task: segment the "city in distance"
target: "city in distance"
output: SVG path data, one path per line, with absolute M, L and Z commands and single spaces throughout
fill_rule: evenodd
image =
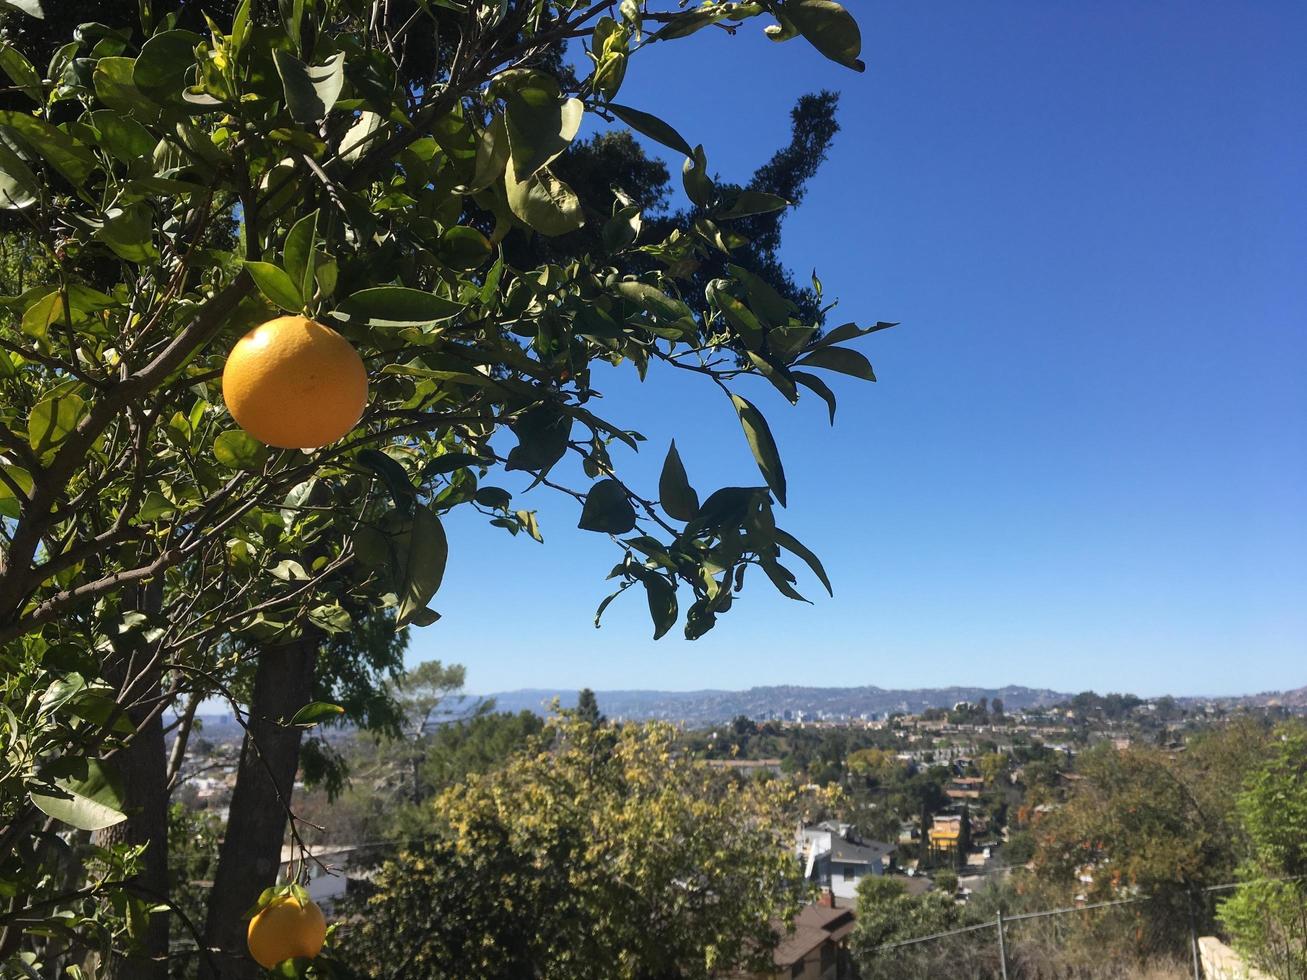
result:
M 609 717 L 636 720 L 658 719 L 694 725 L 726 721 L 741 715 L 755 719 L 842 721 L 881 718 L 894 713 L 915 714 L 934 708 L 950 708 L 959 702 L 1000 701 L 1010 710 L 1041 708 L 1071 701 L 1075 693 L 1013 685 L 992 688 L 965 686 L 912 689 L 886 689 L 875 686 L 827 687 L 780 685 L 755 687 L 739 691 L 719 690 L 679 691 L 635 690 L 596 691 L 596 697 Z M 1284 707 L 1296 712 L 1307 708 L 1307 685 L 1294 690 L 1222 697 L 1174 696 L 1176 703 L 1188 707 Z M 560 689 L 524 689 L 488 694 L 498 710 L 514 712 L 527 710 L 545 714 L 555 697 L 563 708 L 575 706 L 577 691 Z

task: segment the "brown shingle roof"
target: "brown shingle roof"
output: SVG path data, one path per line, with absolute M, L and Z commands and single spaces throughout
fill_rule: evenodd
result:
M 773 953 L 774 963 L 779 967 L 787 967 L 801 960 L 811 951 L 819 947 L 831 937 L 825 929 L 809 926 L 796 926 L 795 931 L 782 937 Z
M 773 953 L 774 963 L 779 967 L 788 967 L 800 961 L 809 953 L 827 941 L 841 941 L 851 932 L 855 924 L 853 910 L 846 908 L 833 908 L 818 904 L 812 904 L 801 909 L 794 919 L 794 931 L 788 934 L 781 923 L 775 921 L 773 925 L 780 937 L 779 942 Z

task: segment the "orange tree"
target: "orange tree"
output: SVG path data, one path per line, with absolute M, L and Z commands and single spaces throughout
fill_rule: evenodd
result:
M 767 423 L 742 386 L 756 377 L 794 402 L 804 390 L 835 406 L 823 373 L 874 379 L 866 357 L 845 344 L 888 324 L 822 326 L 759 274 L 732 260 L 750 248 L 737 227 L 788 204 L 770 193 L 715 184 L 705 154 L 664 121 L 617 100 L 628 60 L 644 47 L 761 18 L 774 41 L 803 37 L 824 56 L 860 71 L 858 26 L 831 0 L 701 4 L 453 0 L 415 4 L 333 0 L 243 1 L 214 21 L 186 3 L 141 2 L 136 23 L 81 24 L 46 64 L 0 44 L 0 66 L 11 82 L 0 117 L 0 204 L 33 253 L 24 290 L 0 299 L 0 639 L 5 676 L 0 683 L 0 961 L 42 971 L 104 954 L 111 975 L 161 975 L 169 941 L 165 730 L 181 707 L 213 695 L 251 706 L 245 771 L 264 774 L 233 802 L 232 821 L 276 810 L 277 815 L 227 839 L 260 841 L 258 859 L 221 861 L 208 923 L 182 922 L 197 944 L 234 959 L 224 976 L 248 969 L 224 910 L 241 905 L 241 889 L 272 881 L 267 842 L 280 844 L 302 728 L 339 711 L 320 699 L 315 663 L 324 644 L 380 617 L 399 627 L 430 625 L 447 553 L 441 518 L 456 506 L 481 513 L 492 526 L 539 538 L 536 517 L 489 480 L 496 471 L 519 471 L 577 501 L 580 528 L 610 536 L 619 550 L 614 597 L 633 587 L 645 594 L 657 637 L 681 621 L 687 638 L 702 636 L 728 608 L 753 564 L 786 596 L 799 598 L 787 553 L 827 580 L 815 555 L 774 523 L 773 503 L 786 503 L 785 471 Z M 343 334 L 364 358 L 371 394 L 356 427 L 341 441 L 312 451 L 270 449 L 232 424 L 218 385 L 227 355 L 250 328 L 282 314 L 307 315 Z M 696 493 L 673 446 L 655 491 L 633 487 L 619 474 L 617 448 L 638 449 L 640 435 L 594 411 L 593 363 L 690 372 L 721 391 L 757 460 L 763 484 Z M 587 113 L 628 126 L 681 154 L 694 221 L 658 237 L 621 195 L 599 212 L 554 172 Z M 592 73 L 580 79 L 557 55 L 575 41 L 591 55 Z M 38 0 L 0 3 L 7 17 L 41 15 Z M 547 251 L 519 246 L 543 236 Z

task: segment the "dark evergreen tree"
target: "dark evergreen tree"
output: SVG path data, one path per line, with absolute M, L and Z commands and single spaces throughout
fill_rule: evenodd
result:
M 604 723 L 606 719 L 600 712 L 594 691 L 587 687 L 579 692 L 576 712 L 579 719 L 593 725 L 599 725 Z

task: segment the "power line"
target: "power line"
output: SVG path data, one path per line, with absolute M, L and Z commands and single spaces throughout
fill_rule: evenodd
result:
M 1004 915 L 1002 919 L 1004 924 L 1019 921 L 1078 912 L 1085 912 L 1158 900 L 1161 896 L 1137 896 L 1128 898 L 1077 906 Z M 987 929 L 998 929 L 998 921 L 981 923 L 961 928 L 881 945 L 867 951 L 873 954 Z M 1297 881 L 1307 879 L 1307 874 L 1281 877 L 1256 879 L 1210 886 L 1200 889 L 1203 894 L 1234 889 L 1248 885 L 1273 882 Z

